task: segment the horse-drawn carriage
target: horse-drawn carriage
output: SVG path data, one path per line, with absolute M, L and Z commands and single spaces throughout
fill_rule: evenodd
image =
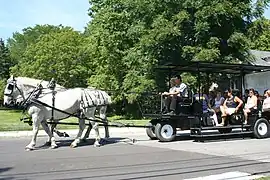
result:
M 243 104 L 238 112 L 227 116 L 226 120 L 227 123 L 223 126 L 215 126 L 210 116 L 212 112 L 202 112 L 202 101 L 195 100 L 191 91 L 188 97 L 179 103 L 177 104 L 176 115 L 171 115 L 163 114 L 161 110 L 157 113 L 153 114 L 144 114 L 145 117 L 152 118 L 148 125 L 152 128 L 147 128 L 146 132 L 150 139 L 157 139 L 164 142 L 173 141 L 177 135 L 177 129 L 184 130 L 190 130 L 190 136 L 195 139 L 199 139 L 207 137 L 212 137 L 232 135 L 245 135 L 243 134 L 253 135 L 257 138 L 267 138 L 270 134 L 269 116 L 261 113 L 261 106 L 258 106 L 258 109 L 248 114 L 248 124 L 244 124 Z M 198 89 L 201 89 L 201 83 L 200 81 L 201 73 L 208 73 L 206 74 L 217 73 L 232 74 L 240 76 L 240 90 L 235 89 L 233 93 L 239 97 L 243 94 L 244 75 L 248 73 L 264 71 L 269 71 L 270 67 L 266 66 L 258 66 L 239 64 L 223 64 L 200 62 L 191 62 L 186 64 L 170 65 L 159 66 L 157 69 L 172 73 L 176 73 L 187 72 L 196 73 L 198 78 Z M 221 118 L 221 114 L 217 114 L 219 121 Z M 163 99 L 157 96 L 156 98 L 160 101 Z M 215 133 L 216 129 L 220 133 Z M 203 94 L 200 91 L 199 94 Z M 211 130 L 213 133 L 209 133 Z
M 79 88 L 67 89 L 59 85 L 52 88 L 46 88 L 49 82 L 37 80 L 32 79 L 16 78 L 11 77 L 8 81 L 5 91 L 5 103 L 9 105 L 16 101 L 20 100 L 21 104 L 24 104 L 28 112 L 32 116 L 33 130 L 33 136 L 31 142 L 26 148 L 31 150 L 35 146 L 38 130 L 38 126 L 41 124 L 48 135 L 48 142 L 50 142 L 52 147 L 56 147 L 55 139 L 47 124 L 47 120 L 51 120 L 51 124 L 61 124 L 59 121 L 73 116 L 78 118 L 79 122 L 73 125 L 79 125 L 79 131 L 77 136 L 70 146 L 76 147 L 81 139 L 82 133 L 85 127 L 85 120 L 89 120 L 89 127 L 83 139 L 87 138 L 92 127 L 95 131 L 96 146 L 99 146 L 99 135 L 98 124 L 104 125 L 107 129 L 108 126 L 125 127 L 133 127 L 146 128 L 147 135 L 152 139 L 158 139 L 161 141 L 173 141 L 176 137 L 177 133 L 177 129 L 186 130 L 190 130 L 190 136 L 196 139 L 208 136 L 214 136 L 240 134 L 248 134 L 253 135 L 258 138 L 266 138 L 270 135 L 269 115 L 260 113 L 260 109 L 250 114 L 248 124 L 243 124 L 243 112 L 242 110 L 227 117 L 228 123 L 224 126 L 214 126 L 211 119 L 210 114 L 202 111 L 202 102 L 193 98 L 194 94 L 190 91 L 187 97 L 177 104 L 176 115 L 162 114 L 162 108 L 157 106 L 153 106 L 152 100 L 150 110 L 154 108 L 155 113 L 144 113 L 143 116 L 152 118 L 148 125 L 144 126 L 124 124 L 109 124 L 106 115 L 107 106 L 111 103 L 111 97 L 104 91 L 92 88 Z M 241 76 L 241 83 L 240 94 L 242 94 L 243 86 L 243 78 L 246 73 L 262 71 L 269 71 L 270 67 L 238 64 L 220 64 L 201 62 L 192 62 L 185 64 L 160 66 L 156 69 L 160 71 L 164 70 L 171 73 L 189 72 L 196 73 L 198 77 L 198 90 L 201 86 L 201 72 L 210 73 L 216 73 L 235 74 Z M 220 134 L 204 134 L 203 132 L 211 130 L 218 130 Z M 154 100 L 161 100 L 159 93 L 156 97 L 150 97 Z M 100 117 L 95 116 L 95 111 L 99 109 Z M 36 86 L 39 82 L 41 86 Z M 238 130 L 236 133 L 232 130 Z M 148 108 L 140 108 L 146 110 Z M 106 137 L 110 136 L 107 133 Z

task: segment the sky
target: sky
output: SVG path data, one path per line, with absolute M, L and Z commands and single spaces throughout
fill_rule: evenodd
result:
M 70 26 L 79 31 L 83 31 L 90 19 L 88 15 L 88 10 L 90 6 L 88 0 L 0 0 L 0 38 L 7 40 L 7 38 L 12 37 L 13 32 L 22 32 L 22 29 L 30 26 L 32 27 L 38 24 L 46 24 L 57 25 Z
M 64 26 L 70 26 L 79 31 L 83 31 L 90 19 L 87 13 L 88 13 L 89 4 L 88 0 L 0 0 L 0 37 L 6 41 L 10 36 L 11 38 L 14 32 L 22 32 L 22 29 L 30 26 L 32 27 L 38 24 L 46 24 L 57 25 L 61 24 Z M 270 8 L 265 11 L 265 16 L 270 19 Z

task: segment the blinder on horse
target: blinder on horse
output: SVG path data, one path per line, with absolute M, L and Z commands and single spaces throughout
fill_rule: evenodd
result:
M 7 89 L 4 94 L 6 96 L 10 96 L 8 97 L 12 96 L 13 91 L 15 86 L 14 83 L 9 83 L 7 87 Z

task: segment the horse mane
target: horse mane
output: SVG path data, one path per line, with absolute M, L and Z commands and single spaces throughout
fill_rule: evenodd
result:
M 50 82 L 48 81 L 36 79 L 27 77 L 15 77 L 16 81 L 19 81 L 20 82 L 25 86 L 37 87 L 40 83 L 45 89 L 47 87 Z M 56 84 L 56 88 L 66 88 L 58 84 Z

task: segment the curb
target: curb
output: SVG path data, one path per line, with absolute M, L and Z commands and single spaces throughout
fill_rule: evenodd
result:
M 109 132 L 110 136 L 114 136 L 133 135 L 146 135 L 145 128 L 118 128 L 112 127 L 114 128 L 109 128 Z M 19 137 L 28 137 L 32 136 L 32 131 L 2 131 L 4 132 L 0 132 L 0 138 Z M 78 131 L 78 129 L 59 129 L 60 132 L 66 132 L 71 137 L 73 137 L 77 135 Z M 42 129 L 41 128 L 38 132 L 38 137 L 45 137 L 47 136 L 46 132 Z M 102 127 L 98 129 L 101 137 L 105 135 L 105 129 Z M 91 130 L 90 135 L 91 136 L 95 135 L 94 134 L 94 130 Z M 86 132 L 86 128 L 85 127 L 84 133 Z M 56 133 L 55 136 L 57 137 Z

